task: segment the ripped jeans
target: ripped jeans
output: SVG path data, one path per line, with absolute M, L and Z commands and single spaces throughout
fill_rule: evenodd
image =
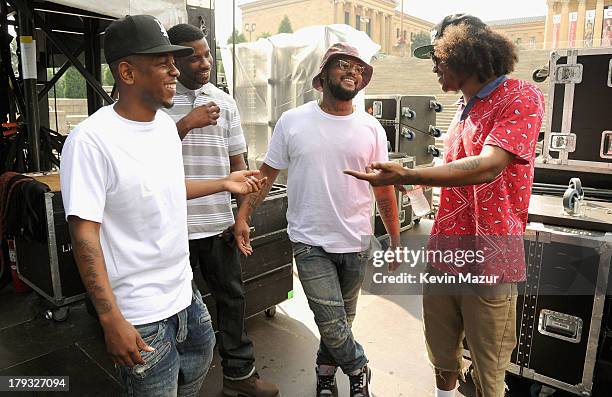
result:
M 301 243 L 293 243 L 293 252 L 300 280 L 320 333 L 321 339 L 316 361 L 317 365 L 325 365 L 338 366 L 347 374 L 362 368 L 368 361 L 364 353 L 363 347 L 355 340 L 351 330 L 351 324 L 355 317 L 358 297 L 363 280 L 368 259 L 368 252 L 342 253 L 328 253 L 320 247 L 312 246 Z
M 140 352 L 146 364 L 131 367 L 117 365 L 123 388 L 122 396 L 133 397 L 197 397 L 212 360 L 215 338 L 210 315 L 202 299 L 200 292 L 195 289 L 191 305 L 178 313 L 164 320 L 135 327 L 146 343 L 156 350 L 152 352 Z

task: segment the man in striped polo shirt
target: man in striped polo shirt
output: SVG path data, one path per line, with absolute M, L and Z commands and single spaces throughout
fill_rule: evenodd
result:
M 190 259 L 193 268 L 199 267 L 216 301 L 218 318 L 218 343 L 224 375 L 223 392 L 227 396 L 272 397 L 280 396 L 277 385 L 260 380 L 254 365 L 253 344 L 247 336 L 244 325 L 245 299 L 238 251 L 233 241 L 232 233 L 223 232 L 234 225 L 230 194 L 226 192 L 188 201 L 188 223 Z M 210 48 L 201 30 L 194 26 L 181 23 L 168 30 L 170 41 L 194 48 L 194 54 L 175 61 L 180 72 L 173 107 L 166 110 L 176 123 L 182 143 L 185 178 L 203 180 L 225 177 L 234 171 L 247 169 L 243 155 L 246 151 L 246 143 L 241 127 L 240 117 L 234 99 L 209 82 L 213 61 Z M 238 195 L 237 199 L 240 205 L 242 197 Z

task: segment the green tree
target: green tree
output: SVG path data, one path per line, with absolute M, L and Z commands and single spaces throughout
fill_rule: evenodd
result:
M 102 68 L 102 85 L 105 86 L 113 86 L 114 84 L 114 79 L 112 75 L 112 73 L 109 66 L 103 63 Z
M 243 43 L 247 41 L 243 33 L 238 33 L 237 29 L 236 31 L 232 32 L 234 33 L 228 38 L 227 44 L 232 44 L 232 37 L 235 37 L 235 42 L 236 44 Z
M 63 77 L 65 80 L 65 98 L 86 98 L 86 85 L 85 80 L 78 70 L 72 66 L 65 72 Z
M 418 47 L 431 44 L 431 37 L 429 33 L 424 31 L 420 31 L 411 36 L 411 51 L 415 51 L 413 50 Z
M 63 76 L 55 83 L 54 88 L 51 89 L 48 94 L 50 97 L 55 95 L 58 98 L 64 98 L 65 96 L 65 81 Z M 48 81 L 52 79 L 54 75 L 54 73 L 53 68 L 47 68 L 47 79 Z M 57 73 L 57 68 L 56 71 Z
M 272 36 L 273 35 L 269 32 L 265 32 L 261 33 L 258 37 L 258 38 L 262 38 L 264 39 Z
M 278 30 L 278 33 L 293 33 L 293 29 L 292 28 L 291 23 L 287 15 L 286 14 L 280 23 Z

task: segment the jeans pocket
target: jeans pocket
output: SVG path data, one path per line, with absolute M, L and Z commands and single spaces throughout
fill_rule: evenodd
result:
M 301 255 L 306 253 L 306 254 L 310 253 L 310 252 L 313 247 L 309 245 L 302 243 L 292 243 L 292 247 L 293 255 L 296 259 Z
M 155 349 L 154 351 L 150 352 L 141 351 L 141 356 L 145 363 L 146 364 L 137 364 L 131 369 L 134 376 L 141 378 L 146 377 L 147 373 L 151 371 L 165 356 L 169 352 L 171 345 L 170 341 L 164 339 L 166 326 L 164 322 L 160 322 L 143 326 L 137 326 L 136 328 L 146 344 Z

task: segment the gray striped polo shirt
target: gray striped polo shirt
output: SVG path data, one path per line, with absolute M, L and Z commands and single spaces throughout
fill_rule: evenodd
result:
M 220 109 L 217 125 L 194 129 L 188 132 L 182 142 L 182 149 L 185 177 L 189 179 L 202 180 L 222 178 L 230 174 L 230 162 L 229 157 L 246 152 L 246 144 L 237 107 L 233 98 L 210 83 L 197 90 L 190 90 L 177 82 L 177 90 L 172 108 L 164 110 L 177 122 L 195 108 L 211 101 L 215 102 Z M 187 218 L 189 235 L 189 239 L 202 238 L 221 232 L 234 223 L 234 219 L 231 209 L 231 197 L 229 192 L 222 192 L 207 196 L 187 201 L 188 214 Z

